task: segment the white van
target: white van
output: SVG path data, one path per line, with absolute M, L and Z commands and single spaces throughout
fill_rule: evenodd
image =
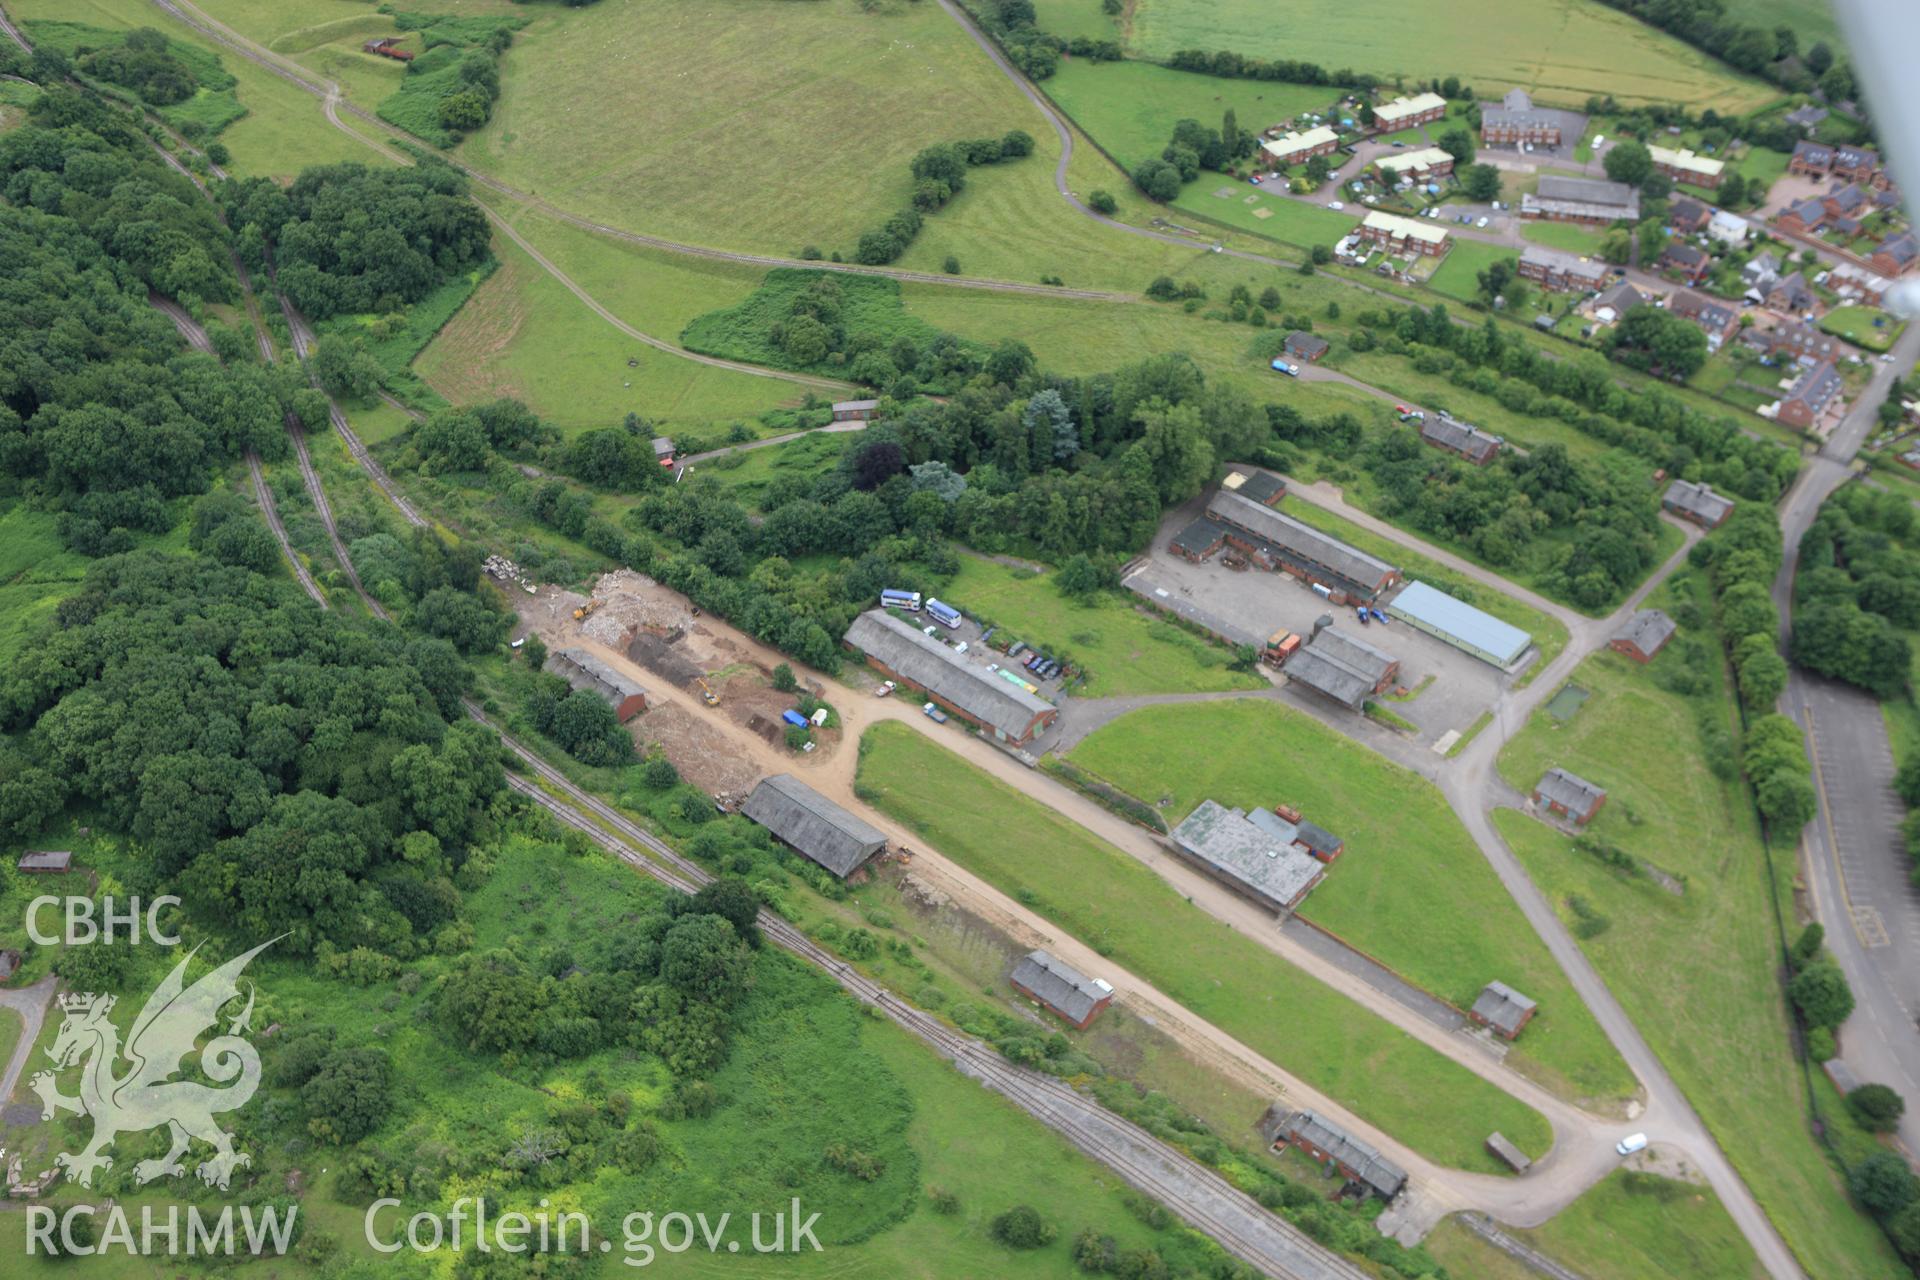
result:
M 1637 1133 L 1628 1136 L 1615 1145 L 1619 1156 L 1629 1156 L 1645 1149 L 1650 1144 L 1647 1135 L 1643 1133 Z

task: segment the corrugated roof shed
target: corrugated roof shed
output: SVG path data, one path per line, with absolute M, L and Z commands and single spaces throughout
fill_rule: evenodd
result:
M 1676 480 L 1670 485 L 1663 498 L 1664 503 L 1681 511 L 1695 516 L 1710 525 L 1716 525 L 1730 513 L 1734 505 L 1732 500 L 1715 494 L 1707 484 Z
M 1368 1144 L 1352 1137 L 1314 1112 L 1302 1109 L 1275 1116 L 1275 1109 L 1270 1109 L 1262 1128 L 1269 1142 L 1285 1141 L 1309 1145 L 1333 1158 L 1339 1166 L 1385 1199 L 1391 1199 L 1404 1187 L 1408 1174 Z
M 1236 492 L 1264 505 L 1270 506 L 1285 494 L 1285 484 L 1279 477 L 1262 470 L 1235 470 L 1222 479 L 1222 488 Z
M 1361 710 L 1366 699 L 1374 690 L 1373 683 L 1351 668 L 1308 646 L 1298 651 L 1286 663 L 1286 673 L 1289 679 L 1352 710 Z
M 1423 439 L 1438 446 L 1460 454 L 1476 462 L 1482 462 L 1498 453 L 1502 443 L 1500 438 L 1470 425 L 1448 417 L 1436 417 L 1422 422 L 1420 430 Z
M 1667 642 L 1676 629 L 1674 621 L 1662 611 L 1655 609 L 1637 611 L 1612 639 L 1629 643 L 1641 653 L 1652 655 Z
M 842 879 L 886 847 L 886 835 L 791 775 L 781 774 L 762 779 L 742 806 L 741 813 L 767 829 L 787 845 Z
M 1025 732 L 1037 716 L 1054 711 L 1054 704 L 1002 680 L 934 638 L 880 610 L 869 610 L 856 617 L 845 635 L 846 642 L 879 660 L 893 671 L 992 728 L 1013 737 Z
M 1536 786 L 1536 793 L 1544 800 L 1561 806 L 1576 814 L 1586 814 L 1597 801 L 1606 797 L 1604 789 L 1561 768 L 1556 767 L 1549 770 Z
M 1277 551 L 1328 571 L 1371 596 L 1383 580 L 1398 573 L 1395 567 L 1292 518 L 1235 493 L 1222 491 L 1208 504 L 1208 516 L 1236 526 L 1272 545 Z
M 588 650 L 577 648 L 567 648 L 552 652 L 547 664 L 549 670 L 567 680 L 574 689 L 592 692 L 618 706 L 626 698 L 645 695 L 645 689 L 637 680 Z
M 1197 518 L 1174 535 L 1170 542 L 1171 547 L 1195 557 L 1203 556 L 1219 544 L 1227 531 L 1227 525 L 1205 516 Z
M 1474 1015 L 1510 1036 L 1517 1033 L 1528 1014 L 1536 1008 L 1536 1002 L 1498 980 L 1487 983 L 1476 1000 L 1472 1010 Z
M 1502 667 L 1509 666 L 1523 654 L 1532 642 L 1529 634 L 1425 583 L 1415 581 L 1404 587 L 1386 608 L 1390 616 L 1402 618 Z
M 1309 648 L 1351 669 L 1375 686 L 1388 676 L 1398 660 L 1391 655 L 1353 634 L 1332 626 L 1324 628 L 1310 641 Z
M 1176 847 L 1227 881 L 1280 910 L 1292 906 L 1324 873 L 1321 864 L 1307 853 L 1280 842 L 1249 819 L 1242 810 L 1227 808 L 1207 798 L 1172 833 Z
M 22 853 L 16 863 L 17 870 L 24 872 L 49 873 L 63 873 L 71 869 L 73 855 L 71 851 L 36 850 Z
M 1100 1002 L 1112 996 L 1112 987 L 1103 981 L 1092 979 L 1043 950 L 1035 950 L 1023 957 L 1010 974 L 1011 981 L 1033 994 L 1045 1004 L 1075 1023 L 1082 1022 L 1092 1014 Z

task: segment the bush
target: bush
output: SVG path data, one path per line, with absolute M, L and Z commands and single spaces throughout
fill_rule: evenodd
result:
M 1854 1009 L 1854 998 L 1843 974 L 1832 960 L 1822 957 L 1803 967 L 1788 984 L 1788 996 L 1805 1022 L 1812 1027 L 1838 1027 Z
M 1103 216 L 1113 216 L 1117 211 L 1117 202 L 1114 196 L 1103 188 L 1092 192 L 1088 200 L 1089 207 Z
M 1832 1030 L 1825 1027 L 1816 1027 L 1809 1032 L 1807 1038 L 1807 1050 L 1809 1058 L 1816 1063 L 1823 1063 L 1834 1057 L 1837 1052 L 1837 1045 Z
M 994 1239 L 1012 1248 L 1029 1249 L 1041 1247 L 1051 1242 L 1056 1237 L 1056 1229 L 1042 1218 L 1036 1210 L 1027 1205 L 1018 1205 L 995 1217 L 990 1224 L 990 1231 Z
M 1865 1129 L 1878 1133 L 1890 1133 L 1897 1129 L 1905 1108 L 1904 1098 L 1889 1086 L 1875 1083 L 1860 1086 L 1846 1096 L 1848 1109 Z

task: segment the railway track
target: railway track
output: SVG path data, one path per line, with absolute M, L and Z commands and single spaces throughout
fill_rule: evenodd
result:
M 1319 1245 L 1226 1182 L 1224 1178 L 1099 1105 L 1056 1078 L 1015 1066 L 985 1043 L 958 1033 L 824 950 L 782 918 L 764 909 L 756 922 L 770 941 L 832 976 L 844 990 L 932 1046 L 964 1073 L 1013 1102 L 1142 1192 L 1155 1198 L 1244 1262 L 1282 1280 L 1366 1280 L 1367 1273 Z M 714 877 L 602 801 L 583 790 L 488 719 L 481 708 L 469 699 L 465 704 L 470 717 L 490 726 L 533 776 L 508 775 L 512 787 L 631 866 L 684 893 L 692 894 Z

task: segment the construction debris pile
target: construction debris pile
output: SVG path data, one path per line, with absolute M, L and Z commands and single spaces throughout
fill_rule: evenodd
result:
M 664 633 L 684 629 L 694 620 L 691 608 L 678 594 L 662 588 L 651 578 L 626 568 L 603 575 L 593 587 L 593 598 L 602 604 L 581 629 L 588 637 L 611 648 L 622 650 L 642 630 Z
M 488 556 L 482 566 L 490 576 L 503 583 L 508 582 L 516 584 L 528 595 L 536 595 L 536 585 L 520 568 L 515 562 L 503 556 L 497 554 Z

